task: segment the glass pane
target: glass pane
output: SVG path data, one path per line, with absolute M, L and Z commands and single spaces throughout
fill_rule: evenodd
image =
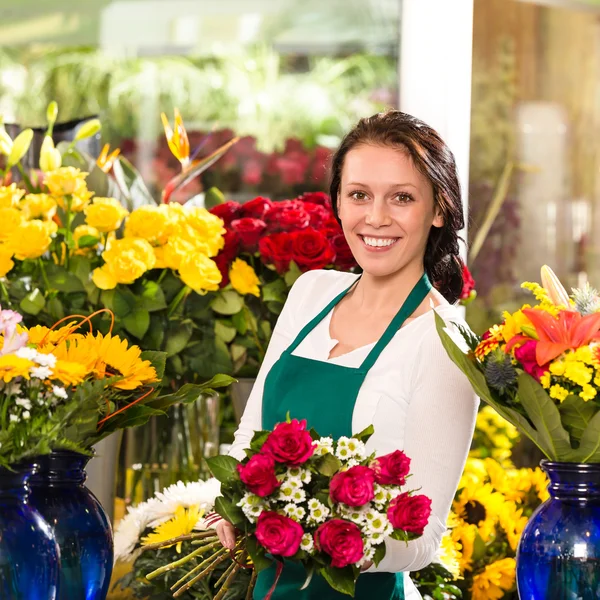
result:
M 597 132 L 600 121 L 600 9 L 570 1 L 541 3 L 500 0 L 474 0 L 473 86 L 470 175 L 471 263 L 481 301 L 470 307 L 470 321 L 479 333 L 498 318 L 498 310 L 514 308 L 527 298 L 518 290 L 521 281 L 539 281 L 541 264 L 549 264 L 568 287 L 580 284 L 588 278 L 594 283 L 600 284 L 599 244 L 598 240 L 600 189 L 600 144 Z

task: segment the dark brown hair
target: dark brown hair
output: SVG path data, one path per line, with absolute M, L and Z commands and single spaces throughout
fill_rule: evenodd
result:
M 362 144 L 369 144 L 404 149 L 409 153 L 417 168 L 428 178 L 433 188 L 434 200 L 443 218 L 443 227 L 432 227 L 427 242 L 424 259 L 425 271 L 434 286 L 449 302 L 454 303 L 460 296 L 463 285 L 462 261 L 459 256 L 459 232 L 464 226 L 464 220 L 460 186 L 454 156 L 437 132 L 417 118 L 397 110 L 391 110 L 362 119 L 344 138 L 332 159 L 330 192 L 333 211 L 339 222 L 337 203 L 341 184 L 341 176 L 346 154 L 353 148 Z

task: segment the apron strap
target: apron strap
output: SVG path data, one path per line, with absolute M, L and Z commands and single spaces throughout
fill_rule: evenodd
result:
M 419 306 L 431 290 L 432 286 L 425 272 L 412 290 L 400 309 L 387 328 L 382 336 L 361 365 L 360 370 L 366 374 L 374 364 L 383 350 L 401 327 L 405 321 Z
M 309 322 L 304 326 L 291 345 L 284 352 L 290 355 L 306 337 L 326 316 L 341 300 L 358 281 L 360 279 L 360 275 L 351 285 L 339 294 L 318 314 Z

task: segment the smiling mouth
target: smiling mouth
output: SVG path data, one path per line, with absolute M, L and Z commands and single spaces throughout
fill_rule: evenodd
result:
M 402 238 L 395 237 L 385 238 L 374 237 L 361 235 L 359 234 L 360 239 L 361 239 L 365 246 L 371 249 L 386 249 L 394 245 Z

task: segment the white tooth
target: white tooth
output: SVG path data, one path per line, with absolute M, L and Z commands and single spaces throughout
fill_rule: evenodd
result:
M 396 240 L 394 239 L 386 239 L 372 238 L 364 237 L 365 244 L 375 247 L 384 247 L 392 245 Z

